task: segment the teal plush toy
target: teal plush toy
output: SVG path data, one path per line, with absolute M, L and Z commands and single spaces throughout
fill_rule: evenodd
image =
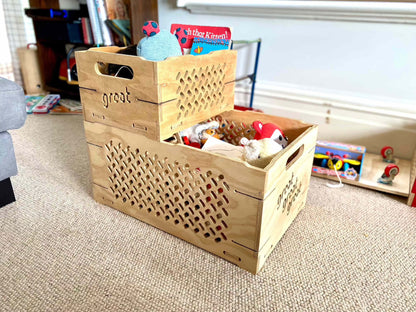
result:
M 168 57 L 174 56 L 178 56 L 182 55 L 181 48 L 177 39 L 175 35 L 172 34 L 168 31 L 163 30 L 161 31 L 157 23 L 153 21 L 147 21 L 142 28 L 143 32 L 146 36 L 141 40 L 137 46 L 137 55 L 151 61 L 160 61 L 164 60 Z

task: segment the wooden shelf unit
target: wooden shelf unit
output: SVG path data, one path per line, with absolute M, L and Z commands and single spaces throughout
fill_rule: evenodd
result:
M 88 48 L 94 46 L 81 43 L 74 43 L 69 41 L 61 31 L 57 31 L 57 29 L 66 30 L 66 24 L 75 20 L 81 17 L 88 17 L 88 9 L 84 6 L 78 12 L 74 10 L 68 10 L 69 13 L 67 18 L 51 17 L 38 14 L 34 14 L 34 9 L 50 9 L 59 10 L 59 0 L 30 0 L 30 9 L 25 10 L 26 15 L 32 18 L 34 26 L 38 50 L 38 58 L 44 89 L 49 92 L 53 93 L 57 93 L 64 97 L 79 99 L 80 97 L 78 85 L 71 85 L 62 80 L 59 80 L 59 73 L 60 63 L 67 58 L 68 45 L 73 45 L 79 47 L 84 47 Z M 157 0 L 130 0 L 129 11 L 133 42 L 137 43 L 142 36 L 141 32 L 141 28 L 145 20 L 153 20 L 158 21 L 158 7 Z
M 407 202 L 409 206 L 416 207 L 416 201 L 415 197 L 416 193 L 416 150 L 411 161 L 410 160 L 395 158 L 395 163 L 399 168 L 400 171 L 393 181 L 391 185 L 379 183 L 377 181 L 379 177 L 383 174 L 384 170 L 388 163 L 383 161 L 381 154 L 365 153 L 363 165 L 363 171 L 359 181 L 345 179 L 341 179 L 342 183 L 354 185 L 371 189 L 382 192 L 400 196 L 407 198 Z M 315 176 L 332 180 L 338 181 L 338 177 L 320 174 L 312 172 L 312 175 Z

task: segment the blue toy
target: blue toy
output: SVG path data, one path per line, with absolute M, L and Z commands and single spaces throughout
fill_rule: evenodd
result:
M 147 60 L 154 61 L 160 61 L 164 60 L 169 57 L 174 56 L 178 56 L 182 55 L 181 48 L 177 39 L 176 36 L 165 30 L 160 30 L 158 24 L 154 21 L 147 21 L 142 28 L 143 32 L 146 36 L 141 40 L 137 46 L 137 55 L 143 57 Z

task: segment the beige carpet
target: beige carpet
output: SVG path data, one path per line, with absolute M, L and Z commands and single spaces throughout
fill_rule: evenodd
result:
M 12 179 L 18 201 L 0 210 L 0 311 L 416 311 L 416 209 L 407 206 L 401 198 L 347 185 L 340 189 L 326 188 L 324 179 L 312 178 L 306 207 L 288 230 L 267 261 L 263 270 L 255 276 L 226 261 L 115 210 L 94 202 L 91 193 L 87 148 L 84 139 L 81 116 L 29 116 L 25 127 L 12 132 L 20 173 Z

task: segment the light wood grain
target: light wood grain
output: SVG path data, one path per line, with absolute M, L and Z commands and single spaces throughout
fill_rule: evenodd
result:
M 152 62 L 136 56 L 117 54 L 119 47 L 105 47 L 76 52 L 78 68 L 81 98 L 84 109 L 85 120 L 92 122 L 98 122 L 136 132 L 158 141 L 166 139 L 178 132 L 222 112 L 234 109 L 234 87 L 236 60 L 236 51 L 219 51 L 201 56 L 190 55 L 171 58 L 160 62 Z M 129 79 L 112 76 L 105 74 L 109 64 L 115 64 L 129 66 L 134 74 L 133 78 Z
M 271 243 L 274 247 L 304 204 L 308 187 L 313 154 L 305 151 L 290 167 L 286 167 L 287 159 L 284 157 L 275 162 L 277 167 L 283 163 L 284 169 L 270 194 L 265 193 L 266 180 L 272 168 L 267 170 L 254 167 L 242 161 L 210 153 L 176 143 L 158 142 L 136 133 L 98 123 L 85 122 L 84 123 L 90 158 L 94 197 L 99 202 L 112 207 L 207 250 L 253 273 L 258 273 L 273 248 L 266 247 Z M 316 127 L 279 118 L 279 120 L 295 133 L 297 125 L 304 129 L 304 134 L 300 134 L 286 149 L 291 156 L 298 147 L 310 144 L 302 141 L 316 139 Z M 231 112 L 225 114 L 233 120 L 226 123 L 233 129 L 242 125 L 238 117 L 249 125 L 260 116 L 264 120 L 275 120 L 270 116 L 253 114 L 249 112 Z M 287 200 L 281 200 L 281 192 L 287 196 Z

